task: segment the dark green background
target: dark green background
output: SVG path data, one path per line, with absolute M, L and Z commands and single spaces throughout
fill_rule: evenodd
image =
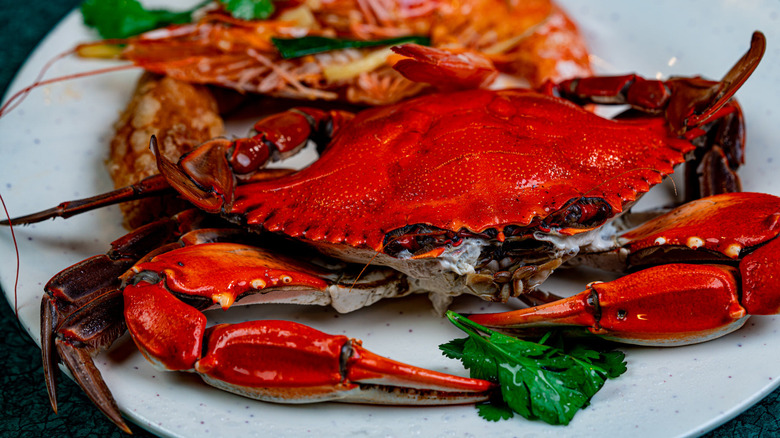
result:
M 0 340 L 0 436 L 16 437 L 118 437 L 124 435 L 93 407 L 91 403 L 70 380 L 64 378 L 59 390 L 60 412 L 58 416 L 51 411 L 43 381 L 40 360 L 40 350 L 17 328 L 10 306 L 0 302 L 0 327 L 4 333 Z M 80 0 L 30 1 L 0 0 L 0 95 L 4 93 L 13 76 L 34 47 L 63 16 L 78 4 Z M 707 437 L 728 437 L 739 436 L 762 437 L 780 437 L 780 389 L 749 410 L 723 426 L 710 433 Z M 135 435 L 143 437 L 152 436 L 135 425 L 131 425 Z M 4 253 L 3 257 L 12 256 Z

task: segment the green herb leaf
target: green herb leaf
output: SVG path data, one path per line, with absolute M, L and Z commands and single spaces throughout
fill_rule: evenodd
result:
M 147 10 L 136 0 L 86 0 L 81 6 L 81 10 L 85 24 L 96 29 L 102 38 L 108 39 L 125 38 L 171 24 L 179 24 L 191 22 L 191 16 L 193 11 L 203 5 L 200 5 L 191 11 L 175 12 L 164 10 Z
M 453 359 L 461 359 L 463 356 L 463 351 L 465 347 L 465 344 L 468 340 L 468 338 L 463 338 L 459 339 L 455 339 L 447 343 L 440 345 L 439 348 L 444 356 Z
M 452 323 L 468 334 L 469 338 L 452 341 L 439 347 L 446 356 L 461 360 L 464 366 L 469 370 L 472 377 L 499 382 L 502 400 L 495 400 L 477 405 L 480 416 L 491 421 L 510 418 L 506 410 L 516 412 L 526 418 L 537 419 L 553 424 L 568 424 L 577 412 L 588 404 L 593 395 L 603 386 L 607 378 L 614 378 L 626 371 L 623 353 L 601 351 L 580 345 L 575 346 L 569 354 L 565 353 L 560 340 L 555 341 L 558 347 L 522 340 L 490 330 L 453 312 L 448 312 L 447 316 Z
M 265 19 L 271 16 L 275 10 L 272 0 L 220 0 L 220 1 L 228 12 L 235 18 L 246 20 L 252 20 Z
M 477 404 L 476 407 L 480 416 L 489 421 L 493 421 L 508 420 L 514 416 L 512 409 L 501 399 L 497 399 Z
M 476 342 L 473 338 L 469 338 L 465 343 L 463 356 L 461 360 L 465 368 L 470 370 L 471 377 L 487 380 L 496 380 L 499 370 L 495 355 L 491 353 L 489 344 L 482 342 Z
M 625 360 L 625 354 L 620 351 L 611 351 L 602 353 L 601 361 L 595 362 L 607 370 L 609 379 L 618 377 L 627 371 L 627 363 Z
M 413 43 L 423 45 L 430 45 L 430 38 L 422 36 L 409 36 L 378 40 L 374 40 L 368 41 L 330 38 L 317 36 L 308 36 L 299 38 L 271 38 L 272 42 L 277 48 L 284 59 L 289 59 L 334 50 L 338 50 L 350 48 L 362 48 L 382 46 L 389 46 L 407 43 Z

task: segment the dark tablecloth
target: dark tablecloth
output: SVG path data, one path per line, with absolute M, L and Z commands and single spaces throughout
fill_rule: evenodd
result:
M 63 378 L 59 390 L 60 409 L 59 414 L 54 414 L 49 405 L 43 380 L 39 348 L 17 328 L 12 310 L 7 303 L 0 303 L 0 327 L 5 335 L 0 337 L 0 435 L 11 437 L 116 437 L 124 435 L 98 411 L 76 386 L 69 379 Z M 0 96 L 4 93 L 13 76 L 36 45 L 60 19 L 78 4 L 79 0 L 31 1 L 0 0 Z M 777 390 L 752 408 L 705 436 L 711 437 L 780 437 L 780 390 Z M 135 425 L 131 425 L 136 436 L 146 437 L 151 435 Z M 2 254 L 1 257 L 13 257 L 13 254 Z

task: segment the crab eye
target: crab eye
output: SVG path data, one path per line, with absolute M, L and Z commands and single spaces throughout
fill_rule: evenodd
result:
M 590 227 L 599 225 L 608 219 L 611 215 L 611 206 L 601 199 L 593 199 L 593 202 L 585 202 L 578 205 L 580 213 L 578 223 L 583 226 Z
M 565 216 L 563 219 L 562 224 L 572 225 L 580 223 L 580 219 L 582 218 L 583 212 L 581 207 L 577 204 L 573 204 L 565 210 Z
M 602 224 L 612 216 L 612 208 L 607 202 L 600 198 L 578 198 L 577 200 L 573 200 L 565 207 L 549 217 L 545 222 L 552 228 L 559 229 L 572 228 L 579 229 L 596 227 Z

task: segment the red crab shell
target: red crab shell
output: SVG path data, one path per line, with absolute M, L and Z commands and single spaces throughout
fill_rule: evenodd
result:
M 741 193 L 740 196 L 721 195 L 692 201 L 660 217 L 656 220 L 643 224 L 620 236 L 629 252 L 634 253 L 664 246 L 669 247 L 673 246 L 699 248 L 718 253 L 736 259 L 740 256 L 743 248 L 754 248 L 775 238 L 780 232 L 780 205 L 777 197 L 762 193 Z M 740 215 L 733 214 L 741 209 L 745 214 Z
M 608 203 L 613 216 L 671 172 L 695 146 L 670 134 L 663 117 L 646 116 L 621 121 L 602 118 L 562 99 L 525 90 L 476 90 L 443 95 L 429 95 L 391 106 L 363 111 L 338 132 L 319 160 L 307 168 L 286 177 L 238 186 L 231 213 L 246 213 L 248 224 L 316 242 L 348 245 L 381 251 L 386 233 L 413 224 L 424 224 L 446 230 L 480 232 L 493 228 L 500 231 L 507 226 L 538 226 L 540 221 L 565 207 L 570 201 L 593 197 Z M 562 234 L 572 234 L 575 230 L 560 230 Z

